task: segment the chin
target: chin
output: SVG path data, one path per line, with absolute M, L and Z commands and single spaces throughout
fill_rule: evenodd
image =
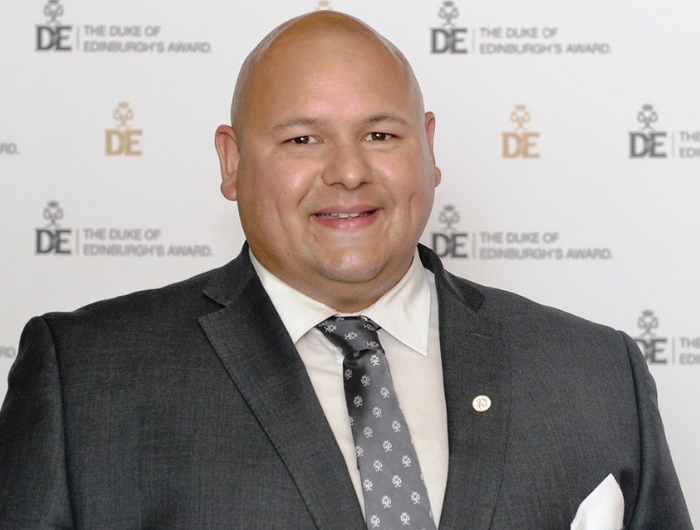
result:
M 323 275 L 330 280 L 338 282 L 353 284 L 360 284 L 369 282 L 375 279 L 383 269 L 381 265 L 374 263 L 352 261 L 351 263 L 343 262 L 339 263 L 329 264 L 324 268 Z

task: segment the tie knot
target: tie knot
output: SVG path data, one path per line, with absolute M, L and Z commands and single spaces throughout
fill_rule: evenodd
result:
M 381 348 L 377 332 L 380 327 L 370 319 L 364 316 L 357 316 L 347 317 L 335 316 L 327 319 L 316 326 L 333 344 L 341 349 L 343 354 L 347 356 L 353 353 L 369 350 L 376 350 Z

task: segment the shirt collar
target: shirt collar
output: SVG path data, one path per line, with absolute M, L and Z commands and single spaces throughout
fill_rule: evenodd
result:
M 430 319 L 430 287 L 426 269 L 422 267 L 417 248 L 408 271 L 396 285 L 372 305 L 358 313 L 367 316 L 395 338 L 422 355 L 427 356 Z M 332 308 L 305 295 L 283 282 L 259 263 L 250 250 L 251 261 L 267 293 L 294 343 L 317 324 L 329 317 L 339 313 Z

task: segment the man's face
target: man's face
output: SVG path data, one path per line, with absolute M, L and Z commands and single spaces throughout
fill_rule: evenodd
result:
M 422 112 L 419 95 L 402 65 L 382 46 L 367 36 L 347 33 L 300 35 L 292 30 L 273 43 L 256 68 L 247 87 L 242 127 L 236 126 L 237 135 L 223 126 L 217 133 L 217 145 L 222 163 L 224 196 L 238 202 L 242 224 L 253 254 L 268 270 L 298 290 L 341 311 L 358 311 L 369 305 L 399 281 L 411 263 L 415 246 L 426 224 L 440 174 L 435 167 L 432 149 L 434 118 Z

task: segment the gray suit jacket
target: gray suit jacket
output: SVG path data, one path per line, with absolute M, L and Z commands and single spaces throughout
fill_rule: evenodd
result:
M 97 303 L 72 313 L 50 314 L 31 320 L 23 333 L 19 356 L 11 372 L 8 396 L 0 413 L 0 529 L 282 529 L 363 530 L 363 518 L 342 457 L 297 352 L 254 271 L 245 248 L 238 258 L 224 267 L 171 286 Z M 625 528 L 639 530 L 692 528 L 665 440 L 653 384 L 644 360 L 631 339 L 615 331 L 501 291 L 477 286 L 447 273 L 434 253 L 421 247 L 422 261 L 436 274 L 449 434 L 449 475 L 440 529 L 501 530 L 568 529 L 580 503 L 609 473 L 614 475 L 624 494 Z M 470 402 L 483 393 L 494 403 L 487 413 L 476 413 Z

